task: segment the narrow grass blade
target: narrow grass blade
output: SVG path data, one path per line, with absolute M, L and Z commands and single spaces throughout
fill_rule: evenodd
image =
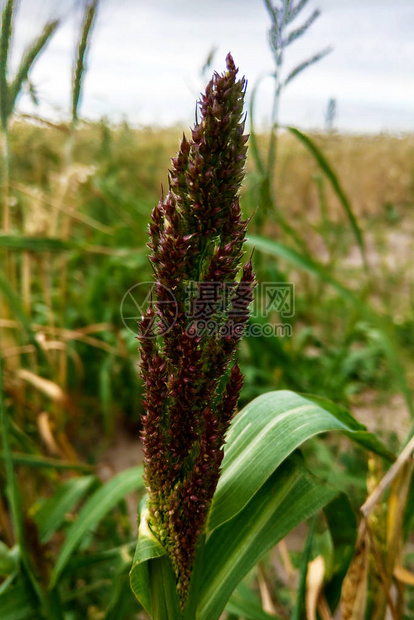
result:
M 287 22 L 289 23 L 293 21 L 299 14 L 306 5 L 307 4 L 309 0 L 298 0 L 297 4 L 295 5 L 294 6 L 291 2 L 288 9 L 287 16 Z
M 328 47 L 298 65 L 290 72 L 286 78 L 283 83 L 283 89 L 300 74 L 305 70 L 323 58 L 327 55 L 332 51 L 332 47 Z
M 1 17 L 0 44 L 0 119 L 3 130 L 7 128 L 7 123 L 10 107 L 9 87 L 8 89 L 7 75 L 8 61 L 10 45 L 12 34 L 12 25 L 14 9 L 14 0 L 7 0 L 4 6 Z
M 352 209 L 351 205 L 334 171 L 321 151 L 309 137 L 293 127 L 286 128 L 306 147 L 313 156 L 321 169 L 329 180 L 339 200 L 343 207 L 351 225 L 355 238 L 360 249 L 365 268 L 368 269 L 368 265 L 366 257 L 363 235 Z
M 404 535 L 404 541 L 407 540 L 412 529 L 414 524 L 414 471 L 411 476 L 411 480 L 407 500 L 404 517 L 403 529 Z
M 73 72 L 72 107 L 72 121 L 75 122 L 78 117 L 78 110 L 81 97 L 82 82 L 86 71 L 87 53 L 93 26 L 96 19 L 98 0 L 87 0 L 81 30 Z
M 343 581 L 347 573 L 353 557 L 358 534 L 356 518 L 350 503 L 346 495 L 342 494 L 337 496 L 334 500 L 325 506 L 324 513 L 329 530 L 333 545 L 333 554 L 332 571 L 324 590 L 326 599 L 333 613 L 340 601 Z
M 113 368 L 114 366 L 114 356 L 110 355 L 106 359 L 102 364 L 99 375 L 99 388 L 100 398 L 104 421 L 104 427 L 106 435 L 110 437 L 113 430 L 114 417 L 113 416 L 113 400 L 112 381 L 114 374 Z
M 4 371 L 3 364 L 3 360 L 0 354 L 0 419 L 2 439 L 2 444 L 5 464 L 6 490 L 9 503 L 15 539 L 20 546 L 23 532 L 22 525 L 21 500 L 15 474 L 10 443 L 9 418 L 6 408 L 4 397 L 3 375 Z
M 65 542 L 62 547 L 51 577 L 51 589 L 55 586 L 74 551 L 86 533 L 93 529 L 105 515 L 121 501 L 123 497 L 131 492 L 143 487 L 142 472 L 142 467 L 135 467 L 124 471 L 113 478 L 92 495 L 82 508 L 77 518 L 68 532 Z
M 69 243 L 56 238 L 40 237 L 27 237 L 19 235 L 0 235 L 0 248 L 6 248 L 12 250 L 39 252 L 58 252 L 70 249 L 73 245 Z
M 19 547 L 21 559 L 27 586 L 37 597 L 37 603 L 42 607 L 44 597 L 40 587 L 32 570 L 31 560 L 26 545 L 26 541 L 23 529 L 23 515 L 21 505 L 21 497 L 14 469 L 9 434 L 9 419 L 4 400 L 3 377 L 3 361 L 0 355 L 0 421 L 1 425 L 3 450 L 5 462 L 7 493 L 9 502 L 14 533 L 16 541 Z
M 9 103 L 12 110 L 19 95 L 23 84 L 27 79 L 30 71 L 36 59 L 45 48 L 47 44 L 59 25 L 59 20 L 54 20 L 47 23 L 39 37 L 34 40 L 24 55 L 19 66 L 16 76 L 10 86 L 9 91 Z
M 255 129 L 254 124 L 254 116 L 255 100 L 257 93 L 259 87 L 264 78 L 269 77 L 269 74 L 264 74 L 258 78 L 251 92 L 250 99 L 249 111 L 250 127 L 250 151 L 253 156 L 258 171 L 263 177 L 265 174 L 265 166 L 259 151 Z
M 109 235 L 114 235 L 114 229 L 99 222 L 93 218 L 77 210 L 72 207 L 66 206 L 59 201 L 54 199 L 47 195 L 43 194 L 40 198 L 43 203 L 68 215 L 74 220 L 81 222 L 94 229 Z M 10 185 L 11 188 L 31 198 L 39 199 L 39 197 L 32 188 L 24 184 L 13 181 Z
M 279 257 L 287 261 L 296 267 L 312 274 L 329 284 L 343 296 L 351 301 L 357 300 L 353 293 L 333 278 L 326 269 L 310 257 L 302 254 L 280 242 L 257 235 L 249 235 L 246 241 L 246 247 L 253 248 L 266 254 Z
M 12 460 L 15 465 L 24 465 L 30 467 L 49 469 L 54 469 L 62 471 L 67 470 L 86 472 L 90 472 L 93 470 L 92 466 L 82 463 L 74 463 L 66 461 L 62 461 L 55 459 L 51 459 L 38 455 L 12 452 L 11 456 Z M 5 460 L 5 456 L 4 452 L 0 451 L 0 459 Z
M 320 15 L 320 10 L 316 9 L 302 25 L 302 26 L 290 32 L 283 43 L 284 47 L 286 47 L 305 34 L 305 33 Z
M 2 292 L 9 304 L 11 310 L 13 314 L 21 324 L 26 333 L 29 342 L 34 345 L 39 354 L 40 358 L 48 365 L 47 359 L 39 344 L 31 327 L 30 320 L 23 310 L 21 302 L 19 298 L 13 290 L 5 278 L 0 273 L 0 292 Z
M 95 476 L 83 476 L 78 478 L 73 478 L 63 483 L 60 487 L 56 489 L 54 494 L 49 500 L 45 501 L 41 508 L 35 515 L 35 520 L 38 526 L 40 541 L 45 544 L 60 527 L 65 522 L 67 514 L 71 512 L 81 500 L 90 488 L 93 483 L 97 480 Z
M 311 558 L 312 545 L 316 526 L 316 514 L 312 519 L 307 537 L 304 551 L 301 559 L 300 574 L 297 595 L 296 603 L 293 611 L 292 620 L 302 620 L 306 610 L 306 580 L 308 572 L 308 564 Z

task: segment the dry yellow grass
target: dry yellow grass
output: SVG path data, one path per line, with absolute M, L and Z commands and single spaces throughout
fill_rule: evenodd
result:
M 391 204 L 407 209 L 414 203 L 414 135 L 396 136 L 391 135 L 363 136 L 315 134 L 310 136 L 320 148 L 337 174 L 357 215 L 364 217 L 382 215 L 386 204 Z M 317 188 L 313 176 L 321 174 L 316 164 L 300 143 L 291 134 L 283 133 L 279 136 L 278 151 L 278 166 L 276 176 L 276 183 L 280 207 L 295 216 L 305 213 L 314 217 L 319 216 L 318 195 Z M 336 218 L 342 218 L 342 210 L 335 196 L 328 188 L 327 195 L 331 214 Z

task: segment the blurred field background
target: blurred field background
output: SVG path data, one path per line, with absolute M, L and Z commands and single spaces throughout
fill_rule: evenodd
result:
M 123 296 L 134 284 L 151 280 L 151 271 L 146 259 L 146 228 L 153 205 L 159 200 L 161 184 L 166 185 L 170 158 L 175 152 L 184 127 L 159 130 L 83 123 L 76 134 L 73 164 L 66 166 L 65 146 L 68 139 L 64 126 L 53 128 L 16 119 L 11 128 L 11 160 L 10 201 L 13 234 L 1 235 L 0 244 L 9 251 L 10 277 L 4 284 L 11 298 L 3 295 L 3 347 L 6 387 L 22 414 L 29 409 L 34 426 L 40 413 L 51 408 L 49 420 L 55 426 L 56 407 L 34 377 L 46 378 L 54 383 L 60 405 L 59 422 L 75 430 L 80 422 L 83 430 L 70 439 L 79 451 L 91 440 L 88 432 L 98 433 L 96 439 L 105 443 L 119 425 L 128 422 L 137 434 L 141 409 L 135 337 L 123 325 L 120 309 Z M 306 245 L 302 249 L 342 283 L 389 317 L 410 370 L 413 342 L 413 251 L 414 139 L 410 136 L 347 136 L 323 134 L 312 136 L 339 175 L 366 239 L 369 274 L 364 273 L 352 232 L 337 198 L 308 152 L 286 132 L 280 139 L 276 187 L 278 207 Z M 252 363 L 251 352 L 245 351 L 246 399 L 262 388 L 288 386 L 363 406 L 368 398 L 372 418 L 398 390 L 385 361 L 373 327 L 319 278 L 284 261 L 265 257 L 264 273 L 277 273 L 296 283 L 297 314 L 293 319 L 293 337 L 282 344 L 289 362 L 263 347 L 262 360 Z M 257 184 L 251 160 L 242 198 L 246 215 L 257 210 Z M 259 231 L 262 236 L 292 245 L 271 215 Z M 397 431 L 408 420 L 404 404 L 400 403 L 397 413 L 384 420 L 381 414 L 375 422 Z M 41 361 L 30 336 L 46 350 L 46 359 Z M 288 372 L 293 372 L 299 385 L 290 385 Z M 257 211 L 249 231 L 255 234 Z M 70 416 L 61 402 L 70 403 Z M 11 299 L 18 309 L 8 310 Z M 34 373 L 30 380 L 22 368 Z M 18 317 L 25 316 L 23 329 Z
M 89 488 L 85 480 L 95 472 L 104 480 L 140 463 L 141 384 L 136 340 L 122 321 L 120 309 L 124 294 L 136 284 L 152 280 L 146 245 L 149 216 L 167 183 L 167 169 L 185 127 L 141 128 L 104 119 L 92 123 L 80 119 L 76 108 L 71 121 L 57 123 L 20 114 L 15 110 L 7 121 L 9 153 L 2 156 L 3 171 L 6 159 L 11 173 L 3 185 L 3 217 L 0 238 L 0 336 L 3 413 L 8 415 L 8 440 L 2 424 L 0 523 L 1 539 L 11 548 L 16 540 L 16 515 L 7 508 L 11 490 L 7 464 L 12 463 L 20 492 L 20 515 L 25 525 L 27 552 L 46 581 L 75 510 Z M 257 160 L 251 153 L 242 194 L 243 213 L 252 218 L 249 230 L 260 282 L 295 282 L 296 312 L 290 319 L 292 337 L 245 338 L 239 357 L 246 377 L 241 405 L 266 390 L 286 388 L 321 395 L 349 408 L 354 415 L 395 449 L 411 431 L 413 414 L 412 393 L 414 382 L 414 138 L 411 134 L 343 135 L 331 129 L 309 134 L 313 153 L 291 131 L 281 129 L 277 140 L 277 164 L 270 182 L 258 169 Z M 116 591 L 105 575 L 105 551 L 124 545 L 132 553 L 136 496 L 128 508 L 123 504 L 96 527 L 93 545 L 87 528 L 81 550 L 91 545 L 99 558 L 91 571 L 82 564 L 74 582 L 65 585 L 72 618 L 109 618 L 125 596 L 125 618 L 136 609 L 127 582 L 128 561 L 120 564 Z M 308 444 L 308 457 L 319 474 L 354 493 L 355 505 L 362 503 L 366 489 L 367 464 L 358 451 L 338 453 L 339 439 Z M 49 538 L 40 527 L 56 493 L 74 480 L 83 480 Z M 266 154 L 271 138 L 266 132 L 254 136 L 257 152 Z M 355 226 L 361 235 L 365 264 L 355 234 Z M 341 191 L 346 197 L 352 216 L 344 208 Z M 409 546 L 408 561 L 414 566 L 414 552 Z M 270 183 L 272 200 L 265 198 Z M 75 585 L 82 594 L 73 596 Z M 323 154 L 323 164 L 314 153 Z

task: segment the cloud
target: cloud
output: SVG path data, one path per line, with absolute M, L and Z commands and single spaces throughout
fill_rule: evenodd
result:
M 192 0 L 158 0 L 151 2 L 132 0 L 103 0 L 100 14 L 92 45 L 81 113 L 94 119 L 106 114 L 117 119 L 127 115 L 133 122 L 167 124 L 179 121 L 190 123 L 194 113 L 194 100 L 203 86 L 200 70 L 207 55 L 214 44 L 218 48 L 213 66 L 223 70 L 225 54 L 231 50 L 241 70 L 248 78 L 250 92 L 258 77 L 273 70 L 273 62 L 267 39 L 269 19 L 262 0 L 210 0 L 206 3 Z M 414 105 L 414 40 L 411 35 L 414 24 L 414 6 L 411 0 L 396 0 L 390 5 L 389 1 L 377 0 L 311 0 L 309 8 L 320 6 L 322 15 L 303 38 L 289 48 L 286 57 L 289 68 L 329 44 L 334 46 L 334 52 L 299 77 L 284 94 L 281 118 L 305 127 L 321 126 L 328 98 L 332 96 L 338 99 L 338 125 L 345 129 L 359 129 L 361 115 L 370 119 L 370 130 L 414 128 L 409 111 Z M 32 77 L 39 90 L 42 102 L 41 114 L 52 114 L 55 107 L 60 108 L 60 115 L 68 115 L 70 94 L 71 66 L 76 38 L 76 21 L 68 17 L 37 65 Z M 21 50 L 23 41 L 34 22 L 34 3 L 23 0 L 18 25 L 17 47 Z M 264 121 L 269 110 L 272 95 L 271 80 L 266 80 L 261 88 L 256 117 Z M 56 11 L 67 10 L 68 4 L 62 0 L 47 0 L 38 21 L 52 8 Z M 30 105 L 25 97 L 19 105 L 29 110 Z M 364 110 L 353 119 L 351 111 Z

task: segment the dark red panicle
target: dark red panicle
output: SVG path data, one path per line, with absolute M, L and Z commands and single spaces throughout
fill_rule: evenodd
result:
M 236 279 L 240 269 L 247 222 L 242 219 L 238 193 L 243 179 L 248 136 L 244 135 L 243 103 L 246 83 L 244 78 L 237 80 L 237 70 L 230 53 L 227 57 L 227 71 L 221 75 L 215 73 L 199 103 L 201 121 L 194 127 L 190 141 L 183 137 L 179 152 L 173 160 L 169 178 L 169 192 L 154 209 L 149 229 L 151 256 L 155 279 L 155 300 L 140 324 L 141 375 L 145 386 L 145 412 L 142 435 L 145 457 L 145 478 L 149 493 L 150 525 L 170 556 L 177 580 L 177 586 L 183 605 L 187 594 L 198 538 L 202 532 L 219 476 L 225 434 L 236 409 L 243 378 L 234 356 L 248 319 L 255 281 L 250 260 L 243 268 L 240 280 Z M 213 311 L 210 317 L 220 329 L 220 333 L 204 333 L 191 311 L 201 300 L 206 288 L 216 284 L 221 295 L 230 290 L 226 304 Z M 173 293 L 176 304 L 167 303 L 168 291 Z M 161 326 L 169 325 L 170 329 L 157 338 Z M 189 282 L 194 285 L 189 299 Z

